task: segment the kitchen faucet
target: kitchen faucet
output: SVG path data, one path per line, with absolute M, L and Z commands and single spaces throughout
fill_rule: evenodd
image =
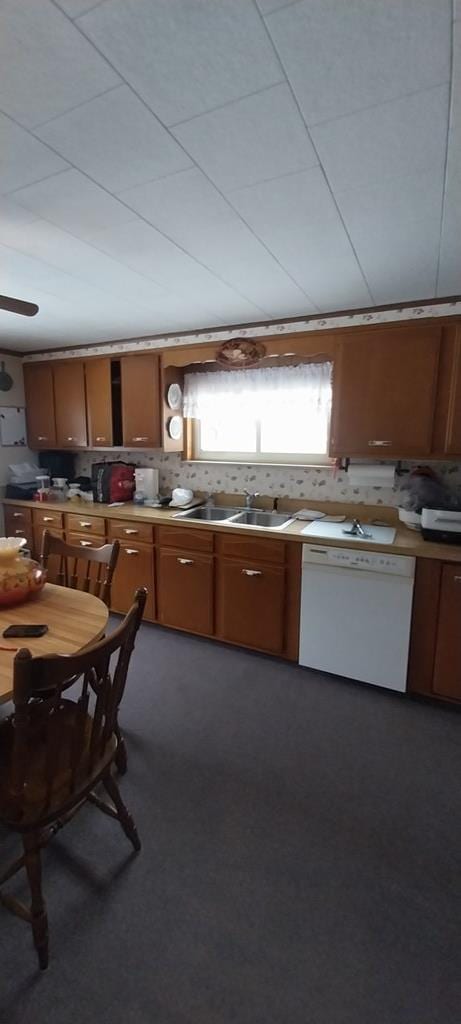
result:
M 244 492 L 245 498 L 245 505 L 247 509 L 252 509 L 253 500 L 259 496 L 259 492 L 252 493 L 248 489 L 244 489 L 243 494 Z
M 363 538 L 369 538 L 373 535 L 363 527 L 359 519 L 354 518 L 350 529 L 342 529 L 343 534 L 346 534 L 354 536 L 359 536 Z

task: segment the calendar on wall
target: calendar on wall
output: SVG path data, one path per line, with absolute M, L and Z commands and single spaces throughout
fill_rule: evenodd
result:
M 25 409 L 18 407 L 4 407 L 0 406 L 0 440 L 1 446 L 26 446 L 26 432 Z

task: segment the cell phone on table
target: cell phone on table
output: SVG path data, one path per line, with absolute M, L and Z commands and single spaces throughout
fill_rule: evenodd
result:
M 4 638 L 32 638 L 44 636 L 48 630 L 48 625 L 44 624 L 26 624 L 22 625 L 11 625 L 6 628 L 2 634 Z

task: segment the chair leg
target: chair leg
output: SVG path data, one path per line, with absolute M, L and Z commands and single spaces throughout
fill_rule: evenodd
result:
M 118 721 L 115 726 L 115 732 L 118 744 L 115 758 L 115 762 L 118 772 L 122 775 L 126 774 L 127 768 L 127 753 L 125 740 L 119 726 Z
M 118 815 L 118 819 L 126 835 L 131 842 L 137 853 L 141 848 L 141 844 L 135 824 L 122 799 L 117 783 L 109 771 L 102 779 L 103 784 L 116 809 Z
M 34 944 L 37 951 L 40 969 L 45 970 L 48 966 L 48 921 L 45 903 L 42 892 L 40 848 L 37 835 L 31 834 L 24 834 L 23 839 L 25 867 L 28 879 L 31 895 L 31 920 Z

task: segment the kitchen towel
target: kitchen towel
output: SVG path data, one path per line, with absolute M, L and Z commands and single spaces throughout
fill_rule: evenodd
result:
M 372 464 L 350 464 L 347 472 L 348 482 L 350 486 L 357 487 L 394 487 L 395 483 L 395 465 L 391 464 L 376 463 Z

